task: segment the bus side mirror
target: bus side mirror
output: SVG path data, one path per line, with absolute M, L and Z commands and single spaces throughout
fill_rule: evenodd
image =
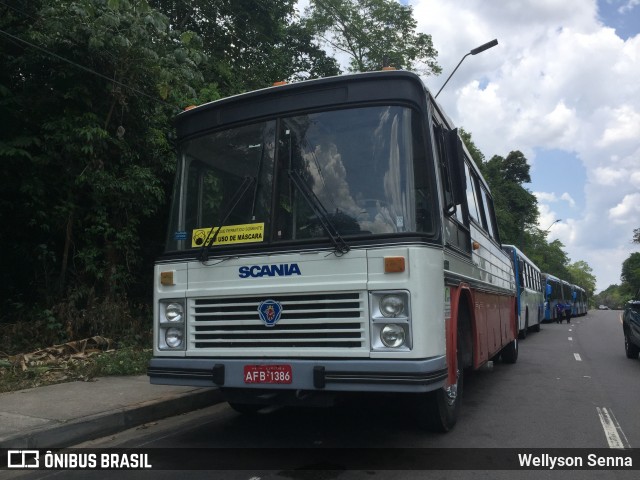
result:
M 551 295 L 552 289 L 551 285 L 548 285 L 547 283 L 546 288 L 546 295 L 549 296 Z
M 466 195 L 466 177 L 464 165 L 464 152 L 461 138 L 459 136 L 457 128 L 447 133 L 447 152 L 448 168 L 450 173 L 453 198 L 456 205 L 464 203 Z

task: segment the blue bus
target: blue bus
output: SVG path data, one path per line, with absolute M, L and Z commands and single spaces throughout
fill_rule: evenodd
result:
M 564 304 L 565 298 L 569 293 L 564 285 L 563 280 L 548 273 L 543 273 L 542 277 L 544 289 L 543 288 L 544 300 L 544 317 L 545 321 L 558 321 L 557 308 L 558 303 Z
M 503 245 L 503 250 L 508 253 L 513 263 L 517 295 L 516 300 L 517 304 L 516 308 L 519 325 L 518 327 L 520 340 L 526 338 L 528 331 L 531 330 L 537 332 L 540 330 L 540 324 L 543 319 L 544 299 L 542 285 L 541 271 L 523 252 L 513 245 Z

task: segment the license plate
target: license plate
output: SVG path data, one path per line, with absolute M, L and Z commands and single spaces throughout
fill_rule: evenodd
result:
M 290 365 L 244 365 L 244 382 L 247 384 L 292 384 L 292 369 Z

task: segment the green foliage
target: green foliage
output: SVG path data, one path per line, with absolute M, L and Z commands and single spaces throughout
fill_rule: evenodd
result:
M 94 368 L 91 372 L 92 376 L 130 375 L 138 375 L 145 374 L 152 354 L 151 349 L 143 349 L 130 347 L 125 348 L 103 353 L 95 358 L 95 364 Z
M 361 72 L 379 70 L 384 66 L 392 66 L 396 68 L 414 71 L 427 75 L 441 73 L 441 68 L 436 62 L 437 52 L 433 46 L 431 35 L 416 32 L 417 22 L 413 16 L 412 7 L 392 0 L 311 0 L 310 5 L 305 12 L 306 16 L 304 24 L 312 31 L 320 43 L 325 43 L 337 51 L 350 57 L 349 70 L 353 72 Z
M 578 285 L 585 289 L 588 298 L 592 298 L 594 294 L 596 286 L 596 279 L 592 272 L 592 269 L 587 262 L 581 260 L 573 263 L 567 266 L 569 276 L 567 280 L 574 284 Z
M 621 279 L 623 283 L 622 286 L 624 290 L 632 296 L 634 296 L 640 293 L 640 252 L 634 252 L 623 262 L 622 266 Z
M 70 308 L 76 292 L 90 290 L 97 299 L 93 304 L 127 300 L 127 292 L 137 285 L 141 270 L 150 268 L 148 259 L 158 255 L 156 237 L 163 238 L 166 195 L 175 163 L 175 152 L 169 140 L 171 120 L 180 106 L 196 102 L 196 90 L 205 87 L 198 67 L 207 57 L 198 49 L 197 34 L 171 29 L 168 18 L 142 1 L 77 0 L 65 2 L 41 0 L 0 14 L 0 28 L 25 41 L 1 39 L 0 112 L 6 126 L 0 133 L 0 187 L 4 193 L 0 202 L 4 226 L 0 238 L 4 264 L 0 279 L 3 285 L 0 302 L 4 308 L 2 321 L 28 320 L 45 328 L 44 341 L 63 340 L 70 333 L 96 334 L 109 327 L 94 325 L 91 332 L 84 328 L 69 328 L 69 322 L 79 321 L 87 310 Z M 212 86 L 207 84 L 208 95 L 214 95 Z M 62 313 L 74 313 L 71 320 Z M 102 314 L 100 320 L 111 321 Z
M 152 0 L 150 4 L 169 17 L 170 23 L 181 31 L 196 32 L 198 45 L 206 55 L 208 62 L 200 67 L 205 79 L 214 80 L 221 95 L 226 96 L 269 86 L 279 80 L 295 80 L 339 74 L 337 63 L 312 41 L 312 31 L 297 20 L 295 0 L 218 0 L 214 1 Z M 210 101 L 214 98 L 202 91 L 200 101 Z
M 483 164 L 483 174 L 489 185 L 494 198 L 496 214 L 502 243 L 514 244 L 524 250 L 524 234 L 525 230 L 534 228 L 537 223 L 539 214 L 536 197 L 527 189 L 523 185 L 523 183 L 530 183 L 529 166 L 526 159 L 520 151 L 511 151 L 506 158 L 495 155 L 487 162 Z
M 485 158 L 484 154 L 479 150 L 475 144 L 472 139 L 472 134 L 468 132 L 462 128 L 459 128 L 459 133 L 466 147 L 475 163 L 482 172 L 484 167 Z
M 223 96 L 271 85 L 273 81 L 339 74 L 336 61 L 314 44 L 311 30 L 298 22 L 294 0 L 228 0 L 187 2 L 180 0 L 38 0 L 0 5 L 0 29 L 12 36 L 0 35 L 0 111 L 4 127 L 0 132 L 0 210 L 4 227 L 0 232 L 0 247 L 3 252 L 3 268 L 0 274 L 0 334 L 6 351 L 53 344 L 82 336 L 109 334 L 118 339 L 148 339 L 151 311 L 137 306 L 151 303 L 152 263 L 163 247 L 166 225 L 167 195 L 171 188 L 176 159 L 171 120 L 181 107 L 215 100 Z
M 611 285 L 601 292 L 594 296 L 594 306 L 604 305 L 614 309 L 622 309 L 624 305 L 630 298 L 629 296 L 620 285 Z

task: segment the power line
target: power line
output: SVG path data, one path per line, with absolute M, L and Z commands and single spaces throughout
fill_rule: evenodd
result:
M 54 57 L 75 67 L 104 79 L 108 81 L 128 89 L 133 92 L 157 102 L 165 105 L 177 110 L 181 110 L 177 106 L 164 101 L 156 97 L 150 95 L 131 86 L 107 76 L 59 55 L 31 42 L 20 38 L 0 29 L 0 34 L 1 34 L 13 40 L 24 44 L 32 48 L 34 48 L 50 56 Z

